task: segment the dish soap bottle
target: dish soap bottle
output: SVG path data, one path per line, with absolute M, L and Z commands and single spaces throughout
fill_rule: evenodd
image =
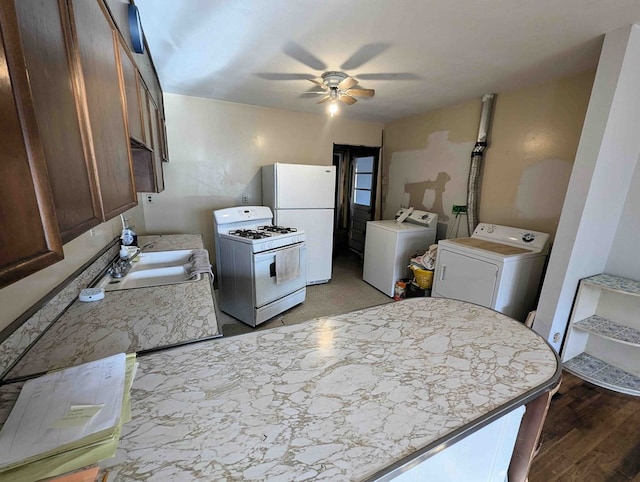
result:
M 125 246 L 137 246 L 137 236 L 135 232 L 128 225 L 128 220 L 121 215 L 122 225 L 121 244 Z

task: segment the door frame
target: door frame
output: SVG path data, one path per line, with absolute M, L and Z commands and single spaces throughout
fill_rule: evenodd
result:
M 376 219 L 377 212 L 378 182 L 381 153 L 381 146 L 358 146 L 333 143 L 333 163 L 336 167 L 336 195 L 334 252 L 348 250 L 348 241 L 351 237 L 351 223 L 353 211 L 353 180 L 354 158 L 372 156 L 374 161 L 371 195 L 372 199 L 370 220 Z

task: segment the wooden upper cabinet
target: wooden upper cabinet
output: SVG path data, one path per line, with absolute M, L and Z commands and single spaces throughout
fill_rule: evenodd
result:
M 141 95 L 143 99 L 143 109 L 145 113 L 145 130 L 149 133 L 147 145 L 150 149 L 132 149 L 133 162 L 136 186 L 137 192 L 160 192 L 164 190 L 164 181 L 161 155 L 160 150 L 159 111 L 151 95 L 142 81 Z
M 62 244 L 58 229 L 53 200 L 49 186 L 49 179 L 28 82 L 28 76 L 21 45 L 16 13 L 13 2 L 3 1 L 0 5 L 0 131 L 0 215 L 0 288 L 58 261 L 63 258 Z
M 129 137 L 142 144 L 146 144 L 143 115 L 139 93 L 138 80 L 138 74 L 135 64 L 131 58 L 128 50 L 124 44 L 122 38 L 118 35 L 119 55 L 122 72 L 123 89 L 126 97 L 126 105 L 129 133 Z
M 151 129 L 154 146 L 153 161 L 155 181 L 155 185 L 156 187 L 155 192 L 162 192 L 164 189 L 164 182 L 162 160 L 162 133 L 161 118 L 159 110 L 154 101 L 150 96 L 149 101 L 151 120 Z
M 161 157 L 164 162 L 169 162 L 168 144 L 166 131 L 166 127 L 165 120 L 160 111 L 159 112 L 160 131 L 161 139 Z
M 79 54 L 87 108 L 90 122 L 91 136 L 96 163 L 105 220 L 112 218 L 137 204 L 130 155 L 128 134 L 125 122 L 125 103 L 124 94 L 120 88 L 117 50 L 119 46 L 117 35 L 106 8 L 101 0 L 66 0 L 70 7 L 76 46 Z
M 73 54 L 68 13 L 64 2 L 33 0 L 16 0 L 15 4 L 20 34 L 41 140 L 43 145 L 62 242 L 67 242 L 100 223 L 102 218 L 99 192 L 88 139 L 89 135 L 86 124 L 82 122 L 79 87 L 75 81 L 78 77 L 78 64 Z

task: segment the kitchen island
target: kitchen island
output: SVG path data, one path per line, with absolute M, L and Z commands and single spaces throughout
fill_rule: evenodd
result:
M 109 480 L 230 480 L 373 480 L 390 477 L 430 457 L 521 406 L 528 406 L 515 449 L 520 461 L 512 480 L 520 480 L 536 440 L 523 432 L 539 433 L 551 390 L 558 384 L 561 372 L 557 357 L 546 341 L 520 323 L 494 311 L 468 303 L 446 299 L 414 298 L 407 300 L 289 326 L 175 348 L 142 357 L 132 391 L 132 421 L 125 425 L 117 456 L 100 464 L 109 471 Z M 0 420 L 4 420 L 18 390 L 14 385 L 0 387 Z

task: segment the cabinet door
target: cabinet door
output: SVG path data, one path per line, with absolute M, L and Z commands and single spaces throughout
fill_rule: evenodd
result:
M 90 121 L 91 135 L 96 162 L 103 206 L 103 219 L 108 220 L 137 204 L 130 158 L 129 141 L 125 124 L 124 97 L 119 80 L 117 51 L 118 45 L 117 34 L 101 0 L 67 0 L 70 7 L 73 27 L 82 70 L 86 102 Z
M 159 111 L 160 126 L 161 142 L 161 157 L 164 162 L 169 162 L 168 144 L 166 130 L 166 126 L 164 117 L 162 116 L 162 112 Z
M 123 89 L 126 100 L 126 107 L 128 123 L 129 136 L 140 143 L 145 144 L 145 132 L 144 134 L 141 104 L 139 96 L 138 77 L 136 67 L 120 37 L 118 35 L 119 53 L 122 75 Z
M 136 192 L 160 192 L 164 190 L 164 181 L 162 167 L 162 161 L 160 152 L 159 125 L 159 116 L 158 110 L 149 92 L 141 80 L 141 94 L 143 98 L 143 110 L 145 122 L 145 130 L 149 133 L 146 145 L 149 149 L 136 148 L 132 149 L 133 167 L 134 169 Z
M 97 225 L 101 222 L 101 209 L 92 156 L 89 147 L 87 125 L 81 125 L 79 86 L 73 83 L 77 77 L 78 64 L 73 59 L 68 14 L 65 2 L 34 0 L 17 0 L 15 4 L 23 49 L 41 140 L 43 145 L 62 242 L 67 242 Z
M 152 145 L 150 131 L 151 127 L 150 123 L 149 104 L 147 98 L 147 90 L 143 80 L 138 73 L 138 92 L 140 101 L 141 113 L 142 121 L 143 125 L 142 129 L 145 133 L 144 145 L 151 149 L 152 149 Z
M 0 133 L 0 231 L 0 288 L 41 269 L 63 259 L 62 243 L 59 233 L 44 155 L 38 132 L 23 54 L 21 47 L 16 13 L 13 2 L 0 2 Z
M 153 164 L 155 188 L 155 192 L 162 192 L 164 189 L 164 184 L 162 160 L 162 151 L 160 115 L 158 108 L 153 99 L 150 95 L 149 100 L 151 128 L 151 132 L 153 144 Z

